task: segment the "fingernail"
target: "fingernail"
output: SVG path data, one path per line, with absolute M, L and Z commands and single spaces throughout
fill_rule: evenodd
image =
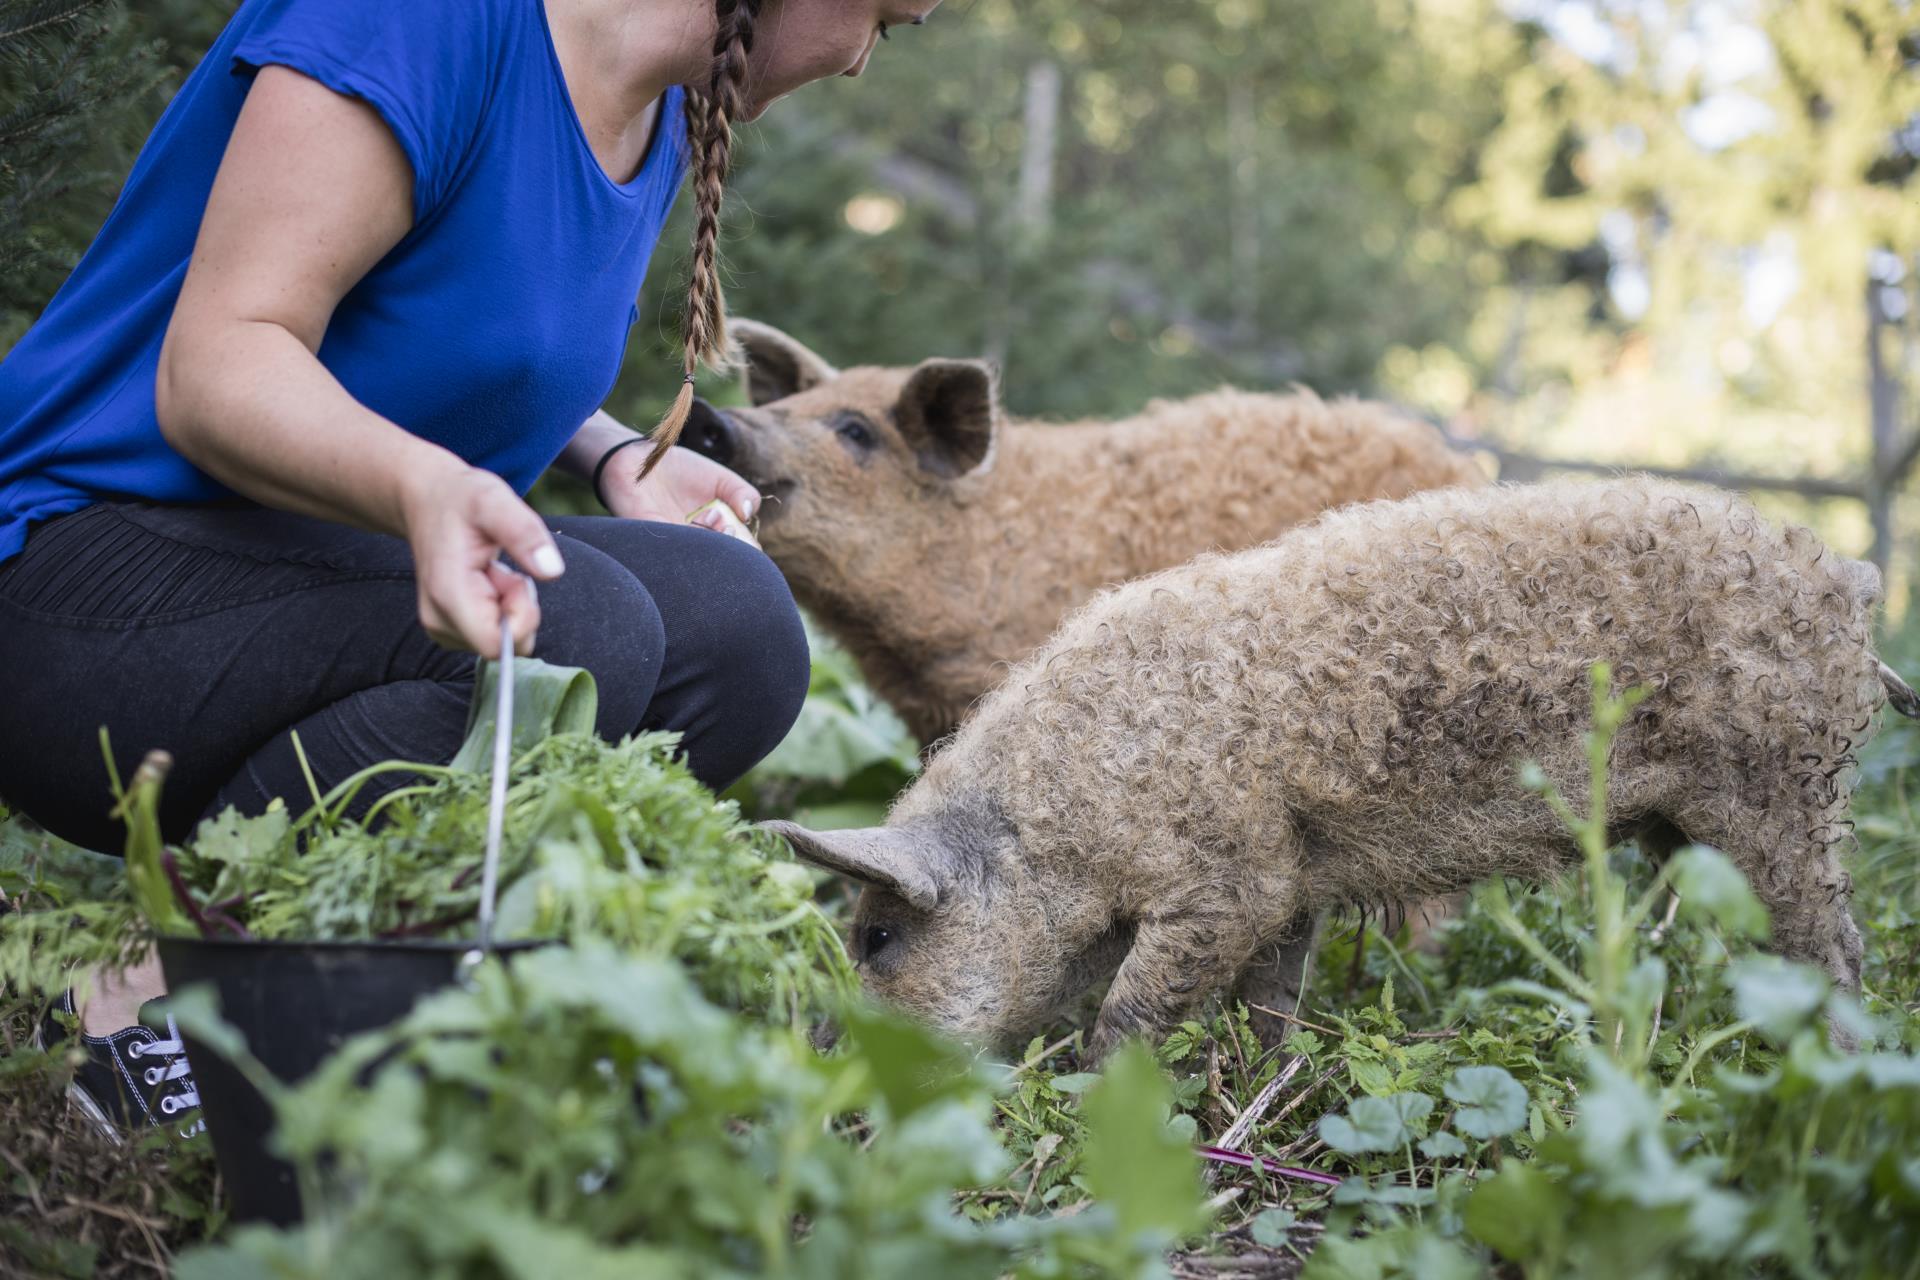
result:
M 761 504 L 761 498 L 757 495 L 748 502 L 742 518 L 750 523 L 758 514 Z
M 549 577 L 558 576 L 564 572 L 564 561 L 556 547 L 547 544 L 535 552 L 532 559 L 536 572 Z

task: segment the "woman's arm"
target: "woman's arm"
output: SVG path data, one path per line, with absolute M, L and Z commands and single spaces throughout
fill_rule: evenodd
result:
M 651 446 L 636 443 L 615 455 L 600 477 L 600 494 L 613 514 L 629 518 L 681 523 L 691 514 L 719 498 L 745 522 L 753 519 L 762 498 L 755 488 L 734 472 L 685 448 L 675 447 L 643 483 L 635 480 Z M 640 439 L 639 435 L 600 409 L 582 426 L 556 460 L 556 467 L 588 481 L 607 450 L 623 441 Z M 699 522 L 720 532 L 729 532 L 718 512 L 709 512 Z
M 513 617 L 516 648 L 529 652 L 539 613 L 530 587 L 495 564 L 501 551 L 539 578 L 555 578 L 564 568 L 549 530 L 504 481 L 358 404 L 316 357 L 337 302 L 410 230 L 413 174 L 400 145 L 374 110 L 285 67 L 267 66 L 257 72 L 215 180 L 190 264 L 162 347 L 155 393 L 161 432 L 177 452 L 229 487 L 264 504 L 405 537 L 413 547 L 422 624 L 441 643 L 495 656 L 501 609 Z

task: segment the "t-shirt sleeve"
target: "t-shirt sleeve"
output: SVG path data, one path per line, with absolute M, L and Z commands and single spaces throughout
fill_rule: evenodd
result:
M 248 23 L 232 54 L 231 73 L 250 78 L 261 66 L 283 65 L 307 75 L 336 92 L 365 101 L 378 111 L 404 151 L 413 171 L 414 225 L 420 225 L 449 193 L 483 120 L 504 38 L 494 17 L 497 6 L 466 0 L 251 0 L 235 20 Z

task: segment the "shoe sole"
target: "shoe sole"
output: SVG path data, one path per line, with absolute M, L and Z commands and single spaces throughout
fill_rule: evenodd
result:
M 65 1090 L 67 1099 L 95 1128 L 98 1134 L 117 1146 L 125 1146 L 128 1139 L 122 1127 L 111 1118 L 93 1095 L 76 1081 L 70 1081 Z M 33 1047 L 44 1053 L 52 1052 L 45 1040 L 43 1023 L 36 1020 L 32 1038 Z
M 121 1127 L 111 1119 L 90 1092 L 77 1083 L 70 1083 L 66 1091 L 69 1102 L 91 1122 L 99 1134 L 117 1146 L 125 1146 L 128 1138 Z

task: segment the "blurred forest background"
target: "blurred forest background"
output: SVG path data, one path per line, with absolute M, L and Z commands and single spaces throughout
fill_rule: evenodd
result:
M 726 242 L 734 310 L 780 325 L 843 365 L 969 353 L 999 360 L 1015 413 L 1108 416 L 1223 383 L 1388 395 L 1497 450 L 1543 457 L 1711 471 L 1790 485 L 1762 499 L 1778 514 L 1811 522 L 1841 550 L 1892 561 L 1895 610 L 1904 610 L 1920 505 L 1899 496 L 1920 440 L 1920 13 L 1902 0 L 1194 0 L 949 0 L 925 28 L 896 30 L 863 79 L 812 86 L 745 131 Z M 230 0 L 0 0 L 0 352 L 25 329 L 104 216 L 142 138 L 234 6 Z M 644 427 L 678 383 L 670 350 L 684 265 L 683 227 L 661 247 L 612 411 Z

